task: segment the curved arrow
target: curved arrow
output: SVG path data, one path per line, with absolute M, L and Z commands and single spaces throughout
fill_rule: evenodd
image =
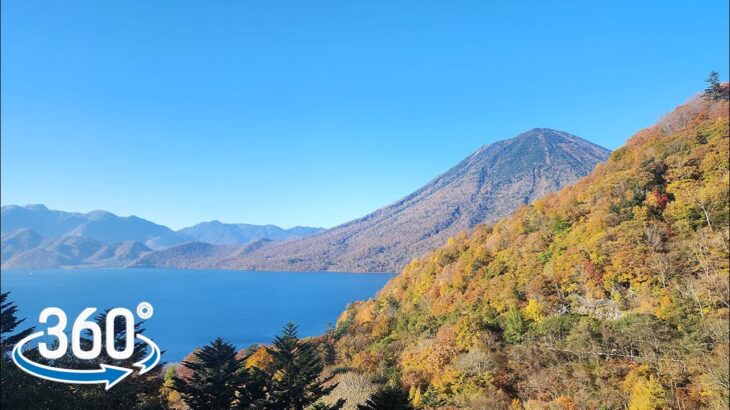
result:
M 14 347 L 12 351 L 12 360 L 23 371 L 34 376 L 53 381 L 67 383 L 96 384 L 105 383 L 105 390 L 108 390 L 134 371 L 131 369 L 103 364 L 100 365 L 100 369 L 84 370 L 79 370 L 56 368 L 33 362 L 24 356 L 21 347 L 34 339 L 42 336 L 44 332 L 36 332 L 19 341 Z
M 150 346 L 151 350 L 150 354 L 145 358 L 133 364 L 133 366 L 140 368 L 139 375 L 143 374 L 149 371 L 159 363 L 161 357 L 161 353 L 158 346 L 151 340 L 145 336 L 141 334 L 137 334 L 136 337 L 144 341 Z

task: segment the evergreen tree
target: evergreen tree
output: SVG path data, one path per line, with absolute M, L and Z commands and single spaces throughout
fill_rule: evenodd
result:
M 719 80 L 719 75 L 716 71 L 712 71 L 704 82 L 708 82 L 708 86 L 705 90 L 704 94 L 705 98 L 710 100 L 717 101 L 722 99 L 726 99 L 730 98 L 729 91 L 727 87 L 723 87 Z
M 163 398 L 160 394 L 163 381 L 162 373 L 163 363 L 159 363 L 156 367 L 142 375 L 135 371 L 110 390 L 105 390 L 103 385 L 85 385 L 77 386 L 74 393 L 76 408 L 105 409 L 154 409 L 163 408 Z M 101 329 L 99 340 L 101 344 L 101 353 L 93 362 L 77 359 L 73 354 L 68 354 L 57 361 L 56 365 L 65 368 L 81 369 L 85 368 L 96 369 L 102 363 L 129 369 L 135 369 L 133 364 L 141 360 L 148 354 L 145 343 L 135 336 L 144 332 L 141 323 L 135 323 L 133 327 L 134 351 L 129 358 L 122 360 L 113 359 L 107 354 L 106 339 L 106 328 L 107 310 L 97 315 L 93 320 Z M 117 350 L 122 348 L 127 337 L 124 319 L 116 316 L 114 330 L 114 345 Z M 93 342 L 86 333 L 81 340 L 81 346 L 83 350 L 90 350 Z
M 219 410 L 233 408 L 237 393 L 243 382 L 241 362 L 236 358 L 236 348 L 231 344 L 219 338 L 194 353 L 195 359 L 191 361 L 182 361 L 183 365 L 192 371 L 192 375 L 188 378 L 175 378 L 172 387 L 180 393 L 185 403 L 193 409 L 200 409 Z
M 270 384 L 270 394 L 267 406 L 272 409 L 283 410 L 301 410 L 316 403 L 321 398 L 327 395 L 335 388 L 337 384 L 325 385 L 332 380 L 332 376 L 319 379 L 324 367 L 314 346 L 309 342 L 299 340 L 297 334 L 297 328 L 293 323 L 289 323 L 284 328 L 281 335 L 276 337 L 272 348 L 267 348 L 268 353 L 272 356 L 273 360 L 269 370 Z M 344 399 L 332 406 L 328 407 L 320 403 L 316 404 L 318 409 L 338 409 L 344 405 Z
M 9 354 L 15 344 L 22 339 L 30 334 L 35 330 L 33 327 L 14 333 L 16 329 L 25 319 L 18 319 L 16 315 L 17 311 L 17 307 L 14 302 L 8 300 L 9 292 L 0 293 L 0 355 L 1 353 L 4 366 L 6 360 L 10 360 Z
M 17 330 L 18 326 L 26 319 L 17 319 L 17 306 L 8 299 L 9 292 L 0 294 L 0 409 L 75 409 L 74 398 L 68 386 L 40 379 L 29 375 L 17 368 L 10 358 L 10 353 L 14 345 L 34 331 L 33 327 L 22 330 Z M 39 355 L 37 349 L 30 349 L 24 352 L 27 357 L 36 362 L 47 364 L 46 360 Z
M 398 388 L 390 386 L 387 386 L 372 394 L 365 404 L 358 405 L 356 410 L 410 410 L 414 409 L 408 398 L 408 393 Z
M 3 408 L 15 408 L 20 402 L 18 394 L 18 388 L 23 380 L 25 379 L 12 362 L 10 357 L 10 353 L 14 345 L 20 340 L 33 332 L 33 328 L 22 330 L 16 333 L 16 328 L 25 320 L 16 318 L 17 306 L 8 299 L 9 292 L 0 294 L 0 403 Z
M 255 367 L 248 369 L 244 367 L 242 370 L 240 383 L 237 392 L 236 409 L 258 409 L 266 407 L 266 392 L 269 382 L 266 374 Z M 249 355 L 240 360 L 243 362 L 247 360 Z
M 504 340 L 508 343 L 514 344 L 522 342 L 523 336 L 526 331 L 526 325 L 525 320 L 520 311 L 512 304 L 506 314 L 504 328 Z

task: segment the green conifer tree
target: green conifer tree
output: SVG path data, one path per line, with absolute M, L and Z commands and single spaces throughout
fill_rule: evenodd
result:
M 317 403 L 321 398 L 327 395 L 335 388 L 336 384 L 327 385 L 333 377 L 319 378 L 324 368 L 320 358 L 312 343 L 298 339 L 297 328 L 293 323 L 289 323 L 284 328 L 281 335 L 277 336 L 273 343 L 273 347 L 266 349 L 273 359 L 269 370 L 270 384 L 270 394 L 267 407 L 272 409 L 301 410 L 316 403 L 318 409 L 338 409 L 344 405 L 344 399 L 331 406 L 326 406 L 321 403 Z
M 217 337 L 213 342 L 194 353 L 194 360 L 181 363 L 193 372 L 189 378 L 175 378 L 172 387 L 180 393 L 185 403 L 193 409 L 201 409 L 220 410 L 234 408 L 237 393 L 244 381 L 242 364 L 236 357 L 236 350 L 233 345 Z
M 522 342 L 523 335 L 526 330 L 526 325 L 525 320 L 520 311 L 514 306 L 511 306 L 506 314 L 504 328 L 504 340 L 508 343 L 514 344 Z
M 730 98 L 728 87 L 723 87 L 719 79 L 719 75 L 716 71 L 712 71 L 704 82 L 708 82 L 708 86 L 705 90 L 704 95 L 706 99 L 716 101 L 724 99 L 726 100 Z
M 409 400 L 408 393 L 398 388 L 390 386 L 387 386 L 372 394 L 365 404 L 358 405 L 356 410 L 411 410 L 415 409 Z

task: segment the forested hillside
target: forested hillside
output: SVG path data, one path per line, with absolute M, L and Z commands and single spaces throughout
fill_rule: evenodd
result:
M 335 346 L 339 364 L 382 382 L 398 383 L 409 389 L 413 403 L 421 407 L 524 408 L 528 409 L 617 408 L 645 409 L 664 408 L 728 408 L 728 109 L 726 84 L 723 96 L 694 98 L 648 129 L 642 130 L 580 182 L 519 209 L 515 214 L 492 225 L 480 225 L 470 233 L 450 238 L 446 246 L 413 261 L 381 291 L 375 300 L 355 304 L 340 316 Z

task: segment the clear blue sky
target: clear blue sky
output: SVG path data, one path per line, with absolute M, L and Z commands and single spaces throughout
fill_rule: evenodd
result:
M 283 1 L 2 1 L 2 204 L 44 203 L 51 208 L 85 212 L 100 208 L 122 215 L 133 214 L 176 228 L 207 220 L 329 227 L 365 214 L 410 193 L 481 146 L 537 126 L 565 130 L 612 149 L 705 86 L 703 80 L 712 69 L 728 79 L 728 1 Z

